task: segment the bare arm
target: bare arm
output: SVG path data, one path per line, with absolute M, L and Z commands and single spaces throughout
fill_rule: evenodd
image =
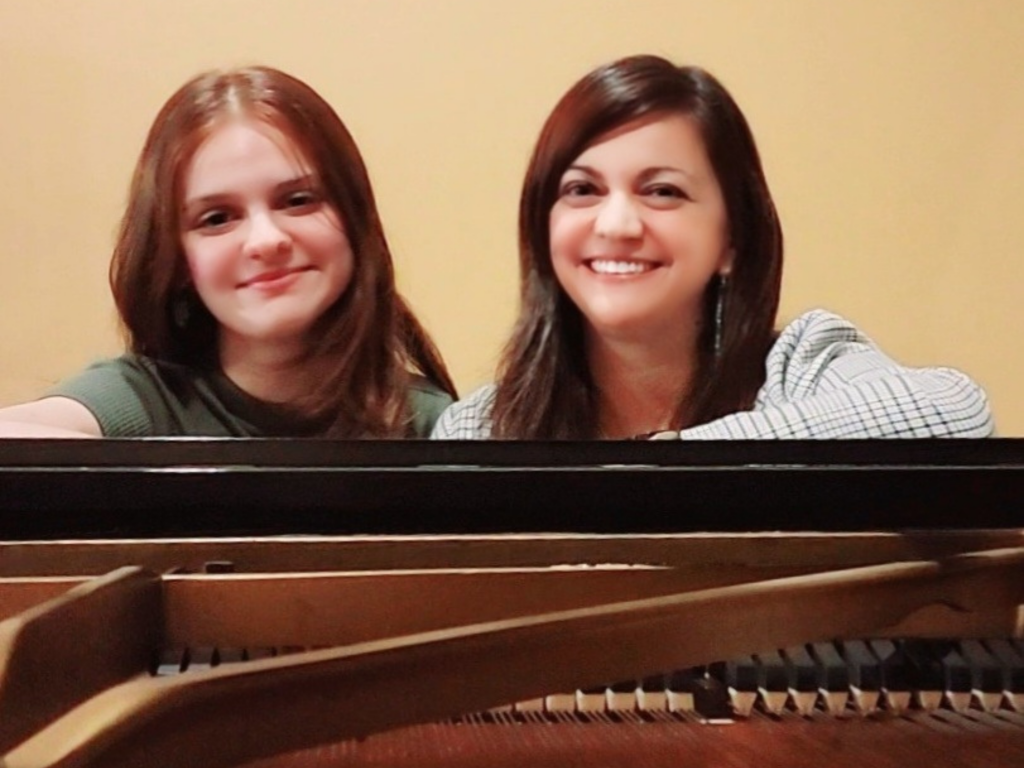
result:
M 62 437 L 67 438 L 88 438 L 102 437 L 102 432 L 98 421 L 88 408 L 72 398 L 55 396 L 0 409 L 0 438 Z

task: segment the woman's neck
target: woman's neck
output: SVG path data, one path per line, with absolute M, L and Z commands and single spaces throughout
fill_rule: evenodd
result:
M 588 360 L 591 373 L 598 392 L 598 429 L 603 439 L 622 439 L 677 427 L 674 421 L 680 406 L 690 392 L 697 362 L 696 339 L 675 339 L 670 343 L 659 343 L 620 341 L 595 336 L 588 340 Z
M 263 342 L 256 344 L 242 340 L 234 340 L 229 343 L 222 339 L 220 346 L 220 362 L 223 373 L 237 386 L 252 397 L 268 402 L 285 404 L 293 401 L 309 390 L 309 383 L 314 375 L 310 361 L 306 358 L 303 346 L 292 343 L 275 344 Z

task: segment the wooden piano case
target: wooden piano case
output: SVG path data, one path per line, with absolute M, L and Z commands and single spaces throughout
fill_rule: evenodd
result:
M 992 711 L 915 713 L 890 703 L 871 713 L 775 710 L 708 726 L 701 712 L 604 705 L 588 712 L 545 711 L 545 697 L 781 649 L 867 637 L 1019 638 L 1024 566 L 1020 505 L 1024 483 L 1024 446 L 1016 440 L 965 442 L 709 444 L 544 444 L 334 443 L 327 441 L 10 441 L 0 452 L 0 752 L 4 766 L 234 765 L 256 760 L 262 765 L 820 765 L 824 756 L 874 763 L 937 748 L 965 764 L 995 765 L 1024 754 L 1024 726 L 1007 697 Z M 190 655 L 199 661 L 183 674 L 161 674 Z

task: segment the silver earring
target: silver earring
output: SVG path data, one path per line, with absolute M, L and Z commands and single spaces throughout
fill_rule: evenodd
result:
M 171 309 L 172 319 L 175 326 L 180 329 L 184 329 L 190 320 L 191 312 L 191 303 L 187 292 L 182 291 L 173 299 Z
M 720 273 L 718 283 L 716 301 L 714 315 L 714 339 L 713 346 L 714 354 L 717 359 L 721 354 L 726 298 L 728 286 L 728 278 L 726 274 Z

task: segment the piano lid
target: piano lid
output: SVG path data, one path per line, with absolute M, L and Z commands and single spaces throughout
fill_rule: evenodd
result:
M 179 438 L 125 440 L 0 440 L 0 539 L 117 538 L 291 534 L 567 532 L 615 533 L 874 530 L 1024 528 L 1024 439 L 967 440 L 648 442 L 478 442 Z

